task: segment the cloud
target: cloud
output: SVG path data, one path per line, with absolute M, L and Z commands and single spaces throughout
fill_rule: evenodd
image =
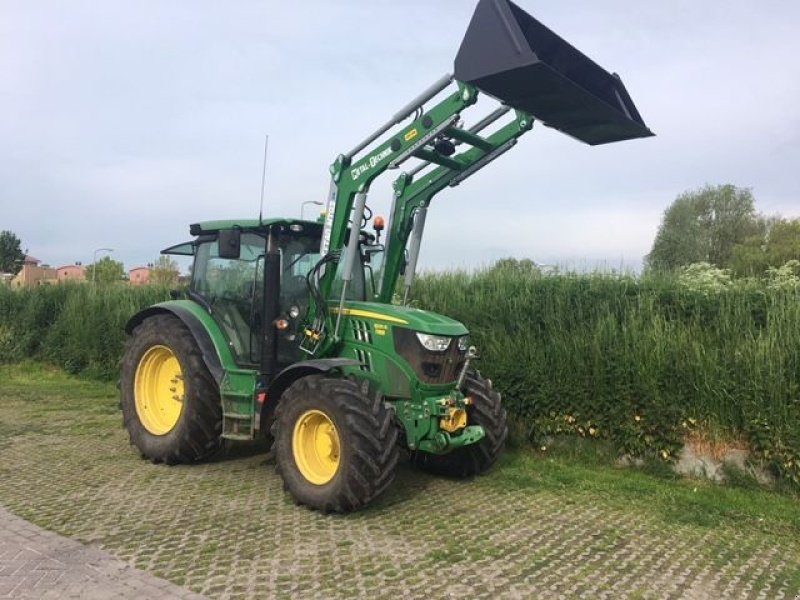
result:
M 449 68 L 471 14 L 472 3 L 459 0 L 347 2 L 208 1 L 72 2 L 6 0 L 0 20 L 0 227 L 15 230 L 34 255 L 51 263 L 88 262 L 95 247 L 109 246 L 130 266 L 153 261 L 159 249 L 186 238 L 188 224 L 202 219 L 257 215 L 264 133 L 270 133 L 267 210 L 270 215 L 297 215 L 302 201 L 326 197 L 328 165 Z M 514 150 L 455 190 L 448 190 L 434 200 L 422 257 L 422 266 L 475 265 L 500 256 L 533 257 L 544 262 L 597 261 L 636 263 L 648 250 L 663 210 L 679 192 L 708 183 L 729 182 L 754 188 L 759 208 L 800 217 L 800 186 L 794 172 L 800 161 L 800 81 L 792 62 L 800 47 L 793 25 L 800 21 L 800 4 L 772 1 L 642 3 L 637 1 L 537 3 L 519 0 L 520 4 L 606 68 L 619 71 L 655 138 L 591 148 L 538 125 Z M 369 200 L 376 212 L 389 212 L 392 173 L 374 186 Z M 464 116 L 469 124 L 482 116 L 477 109 Z

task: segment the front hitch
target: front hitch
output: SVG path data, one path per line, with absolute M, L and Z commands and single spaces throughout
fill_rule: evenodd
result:
M 454 435 L 442 430 L 438 432 L 429 440 L 423 440 L 418 447 L 422 451 L 434 454 L 442 454 L 472 444 L 477 443 L 485 437 L 485 432 L 482 426 L 477 425 L 467 426 L 457 435 Z

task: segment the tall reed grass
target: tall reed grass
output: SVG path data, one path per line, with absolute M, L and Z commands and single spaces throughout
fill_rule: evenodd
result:
M 87 284 L 63 284 L 28 289 L 14 290 L 0 285 L 0 361 L 11 361 L 26 358 L 35 358 L 60 366 L 73 373 L 84 373 L 101 379 L 114 379 L 118 376 L 119 364 L 126 337 L 123 326 L 133 314 L 149 305 L 169 298 L 169 289 L 152 286 L 134 288 L 126 285 L 94 286 Z
M 623 453 L 672 459 L 687 434 L 696 429 L 707 435 L 744 440 L 782 475 L 800 485 L 800 290 L 779 290 L 750 280 L 714 289 L 694 288 L 671 276 L 634 277 L 630 275 L 576 274 L 541 275 L 531 264 L 510 262 L 475 273 L 453 272 L 424 275 L 417 280 L 413 303 L 465 322 L 481 354 L 479 368 L 501 388 L 517 437 L 539 439 L 552 434 L 568 433 L 611 440 Z M 116 379 L 125 340 L 124 322 L 139 309 L 169 297 L 169 290 L 152 287 L 64 285 L 16 291 L 0 286 L 0 362 L 32 357 L 99 378 Z
M 672 459 L 689 431 L 700 428 L 705 435 L 745 441 L 782 475 L 800 484 L 800 293 L 796 290 L 774 290 L 754 281 L 743 281 L 719 290 L 693 289 L 670 276 L 635 277 L 628 275 L 607 274 L 543 276 L 535 269 L 513 264 L 473 273 L 453 272 L 421 276 L 413 295 L 418 306 L 452 316 L 467 324 L 482 355 L 479 366 L 501 389 L 519 435 L 541 438 L 558 432 L 611 439 L 622 452 Z

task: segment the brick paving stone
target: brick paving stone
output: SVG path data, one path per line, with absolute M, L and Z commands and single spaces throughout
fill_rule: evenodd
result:
M 202 600 L 201 596 L 128 565 L 109 554 L 55 534 L 29 523 L 0 507 L 0 599 L 45 599 L 78 598 L 82 600 L 135 599 L 183 599 Z
M 26 383 L 7 395 L 8 382 L 0 380 L 0 504 L 21 518 L 3 518 L 0 539 L 0 599 L 15 593 L 38 598 L 197 598 L 194 592 L 221 599 L 278 598 L 304 599 L 509 598 L 677 599 L 800 599 L 800 541 L 795 531 L 762 531 L 752 526 L 740 528 L 729 518 L 716 527 L 666 518 L 656 512 L 620 505 L 594 491 L 537 484 L 536 465 L 532 465 L 531 483 L 514 484 L 502 466 L 486 476 L 466 481 L 435 478 L 402 465 L 391 489 L 364 511 L 345 516 L 325 516 L 294 505 L 284 492 L 272 458 L 261 448 L 233 447 L 228 454 L 202 464 L 171 467 L 144 462 L 128 444 L 116 399 L 102 385 L 89 388 L 92 396 L 84 397 L 88 384 L 71 382 L 83 391 L 41 394 Z M 47 533 L 50 553 L 39 550 L 43 532 L 22 518 L 73 539 Z M 32 564 L 37 566 L 23 587 L 19 574 Z M 87 587 L 88 583 L 118 587 Z

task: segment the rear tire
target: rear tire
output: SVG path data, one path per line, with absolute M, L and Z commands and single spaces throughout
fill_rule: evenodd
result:
M 323 512 L 350 512 L 365 505 L 386 490 L 394 479 L 399 453 L 397 443 L 398 431 L 394 423 L 392 410 L 387 408 L 380 393 L 370 391 L 368 382 L 311 375 L 297 380 L 283 393 L 277 406 L 272 432 L 274 438 L 273 451 L 276 461 L 276 470 L 283 480 L 285 488 L 298 503 Z
M 193 462 L 207 458 L 221 447 L 222 415 L 218 387 L 206 367 L 193 336 L 178 318 L 171 315 L 157 315 L 147 319 L 135 329 L 127 345 L 122 364 L 120 385 L 123 417 L 132 444 L 137 447 L 143 457 L 157 463 L 177 464 Z
M 491 381 L 483 378 L 477 370 L 470 370 L 466 376 L 464 393 L 474 401 L 468 408 L 468 425 L 482 425 L 486 435 L 480 442 L 463 447 L 441 456 L 419 451 L 413 452 L 411 456 L 412 464 L 435 475 L 463 478 L 482 474 L 492 467 L 502 452 L 508 435 L 507 414 L 502 405 L 501 396 L 492 386 Z

